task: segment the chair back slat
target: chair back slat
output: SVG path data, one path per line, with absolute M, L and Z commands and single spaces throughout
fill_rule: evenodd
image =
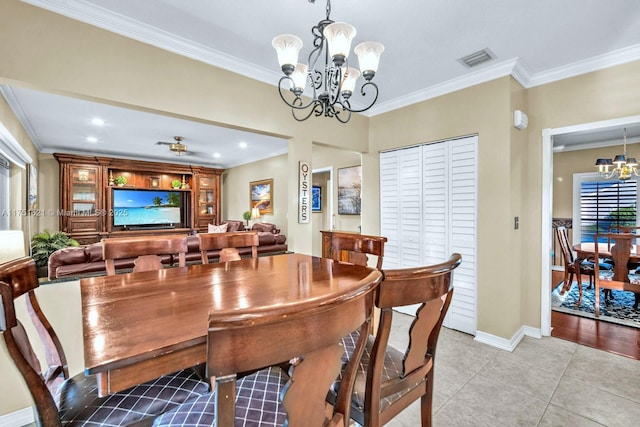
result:
M 136 258 L 135 264 L 133 272 L 157 270 L 163 268 L 160 255 L 173 255 L 178 254 L 178 265 L 183 268 L 186 264 L 187 240 L 185 235 L 165 235 L 163 236 L 150 236 L 127 238 L 110 238 L 102 240 L 103 256 L 105 263 L 107 275 L 115 275 L 115 260 L 119 259 Z
M 367 235 L 356 233 L 333 231 L 322 231 L 323 239 L 323 257 L 333 259 L 340 262 L 348 262 L 353 264 L 366 266 L 368 261 L 367 255 L 375 255 L 377 259 L 376 267 L 381 270 L 384 256 L 384 246 L 387 241 L 387 237 Z
M 556 227 L 557 236 L 559 241 L 563 256 L 565 265 L 569 265 L 575 263 L 575 258 L 569 240 L 569 234 L 567 228 L 563 226 Z
M 252 253 L 252 258 L 257 258 L 257 249 L 259 244 L 258 231 L 250 231 L 246 232 L 209 233 L 198 233 L 199 246 L 201 254 L 202 263 L 205 264 L 209 263 L 208 255 L 208 251 L 220 250 L 219 257 L 219 262 L 233 261 L 241 259 L 237 248 L 242 248 L 251 247 Z

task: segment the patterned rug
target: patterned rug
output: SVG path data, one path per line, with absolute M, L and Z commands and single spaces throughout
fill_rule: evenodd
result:
M 605 303 L 603 294 L 601 292 L 600 311 L 600 315 L 599 320 L 640 328 L 640 311 L 633 308 L 635 299 L 633 293 L 629 292 L 613 290 L 613 300 Z M 595 302 L 595 294 L 594 289 L 588 289 L 588 283 L 583 283 L 583 298 L 579 307 L 574 304 L 579 300 L 579 288 L 575 282 L 570 291 L 561 296 L 559 293 L 561 286 L 556 287 L 552 293 L 552 310 L 558 311 L 590 318 L 595 318 L 594 312 Z

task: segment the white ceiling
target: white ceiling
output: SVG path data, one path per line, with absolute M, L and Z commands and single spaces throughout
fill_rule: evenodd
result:
M 640 0 L 421 0 L 333 0 L 331 19 L 352 23 L 358 31 L 354 43 L 369 40 L 378 41 L 386 45 L 375 81 L 380 87 L 379 101 L 367 114 L 374 115 L 510 74 L 526 88 L 623 63 L 640 59 Z M 29 3 L 147 43 L 275 85 L 281 75 L 270 40 L 280 33 L 297 34 L 305 42 L 300 58 L 306 58 L 310 50 L 312 26 L 325 17 L 325 1 L 285 0 L 254 0 L 232 1 L 190 0 L 22 0 Z M 287 143 L 283 140 L 160 115 L 138 112 L 14 87 L 1 90 L 42 152 L 69 151 L 159 159 L 217 166 L 226 168 L 286 152 Z M 493 60 L 472 69 L 465 68 L 457 59 L 486 47 L 496 56 Z M 171 141 L 174 135 L 184 136 L 184 142 L 195 154 L 178 158 L 165 147 L 154 145 L 158 140 Z M 88 124 L 93 116 L 103 116 L 107 125 L 98 129 Z M 99 141 L 91 146 L 84 139 L 94 133 Z M 248 144 L 247 150 L 238 150 L 237 145 L 241 140 Z M 220 158 L 212 158 L 214 152 L 220 153 Z

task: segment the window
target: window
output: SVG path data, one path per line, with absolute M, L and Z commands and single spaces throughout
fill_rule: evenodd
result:
M 604 180 L 592 174 L 576 174 L 578 179 L 574 179 L 574 192 L 579 191 L 578 212 L 574 207 L 574 233 L 579 233 L 579 236 L 575 236 L 574 240 L 581 242 L 592 242 L 595 233 L 608 232 L 612 227 L 629 226 L 635 226 L 637 222 L 638 193 L 636 180 L 621 181 L 615 180 Z

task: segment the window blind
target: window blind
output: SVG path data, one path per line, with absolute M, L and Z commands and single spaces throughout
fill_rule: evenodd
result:
M 637 180 L 627 181 L 585 181 L 580 183 L 580 214 L 581 242 L 593 242 L 595 233 L 608 232 L 612 227 L 627 226 L 635 226 L 637 222 Z

